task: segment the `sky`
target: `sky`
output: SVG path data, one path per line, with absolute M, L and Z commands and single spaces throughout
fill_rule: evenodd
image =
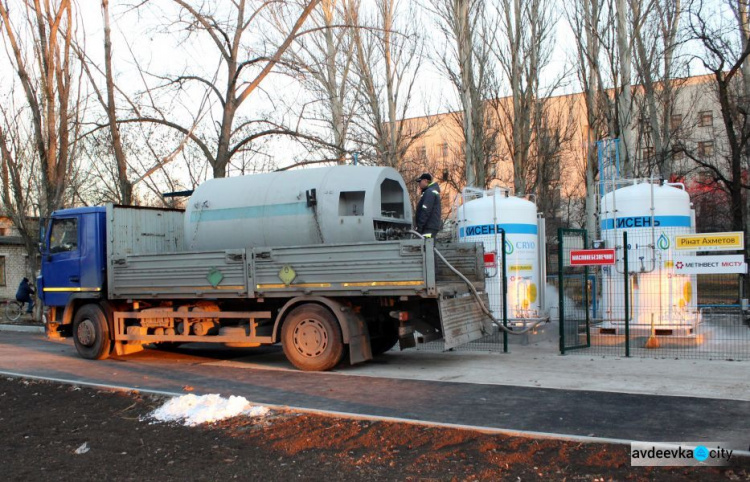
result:
M 124 91 L 133 96 L 142 91 L 144 83 L 136 65 L 136 60 L 146 72 L 147 81 L 153 85 L 157 83 L 156 75 L 169 72 L 200 71 L 211 77 L 216 64 L 206 60 L 215 58 L 216 50 L 210 41 L 198 42 L 186 39 L 175 26 L 165 27 L 165 18 L 174 14 L 175 8 L 170 2 L 153 2 L 146 8 L 132 9 L 130 3 L 113 1 L 111 6 L 116 82 Z M 241 108 L 241 113 L 250 116 L 284 117 L 287 122 L 295 121 L 294 113 L 286 111 L 289 106 L 297 107 L 311 98 L 297 81 L 286 76 L 272 73 L 261 85 L 261 90 L 252 96 Z M 452 86 L 446 77 L 433 62 L 426 61 L 420 71 L 416 87 L 418 101 L 413 103 L 407 116 L 418 116 L 448 111 L 457 107 L 456 95 Z M 97 63 L 103 66 L 102 19 L 99 2 L 91 0 L 79 0 L 80 27 L 85 33 L 87 55 Z M 564 18 L 561 0 L 556 0 L 557 33 L 551 62 L 542 79 L 554 79 L 571 66 L 571 59 L 575 48 L 572 32 Z M 296 143 L 284 138 L 266 139 L 261 143 L 267 155 L 280 168 L 313 155 Z M 203 90 L 193 88 L 188 96 L 170 106 L 170 114 L 177 119 L 187 120 L 189 115 L 203 100 Z M 435 57 L 445 47 L 427 13 L 421 12 L 422 31 L 428 36 L 428 53 Z M 13 75 L 7 62 L 0 62 L 0 93 L 8 86 Z M 577 83 L 574 78 L 556 95 L 578 91 Z

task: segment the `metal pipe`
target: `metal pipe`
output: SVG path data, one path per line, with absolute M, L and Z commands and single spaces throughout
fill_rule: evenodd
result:
M 498 273 L 498 256 L 500 253 L 498 250 L 498 230 L 499 228 L 497 220 L 496 197 L 498 189 L 496 187 L 493 193 L 493 231 L 494 235 L 495 255 L 495 260 L 496 276 Z M 503 246 L 503 252 L 504 250 L 504 244 Z M 503 264 L 503 270 L 505 267 Z
M 503 230 L 501 240 L 503 247 L 502 251 L 503 295 L 502 299 L 503 305 L 502 304 L 503 322 L 503 347 L 504 353 L 508 353 L 508 340 L 507 336 L 508 332 L 507 321 L 508 323 L 507 302 L 507 277 L 505 243 L 506 241 L 504 228 Z
M 546 221 L 542 214 L 538 212 L 538 250 L 539 268 L 538 273 L 540 281 L 539 298 L 541 308 L 542 306 L 543 314 L 549 316 L 547 308 L 546 299 L 547 270 L 546 265 Z
M 565 353 L 565 343 L 564 320 L 564 295 L 563 291 L 564 283 L 564 273 L 563 269 L 564 265 L 563 261 L 564 247 L 564 243 L 563 228 L 558 228 L 558 241 L 559 245 L 558 268 L 558 313 L 559 335 L 559 341 L 560 351 L 563 356 Z
M 626 357 L 630 357 L 630 351 L 629 320 L 630 315 L 629 310 L 629 284 L 628 261 L 628 251 L 626 247 L 624 256 L 624 299 L 625 305 L 624 309 L 625 313 L 625 331 L 626 353 Z M 627 231 L 623 231 L 623 244 L 626 246 L 628 242 L 627 237 Z

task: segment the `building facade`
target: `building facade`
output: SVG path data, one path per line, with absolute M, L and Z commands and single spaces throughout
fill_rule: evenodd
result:
M 589 151 L 598 147 L 588 139 L 599 140 L 610 136 L 592 131 L 587 119 L 584 93 L 545 98 L 528 137 L 526 162 L 520 169 L 513 165 L 514 136 L 507 127 L 512 114 L 511 98 L 504 98 L 487 102 L 484 128 L 488 135 L 485 156 L 487 181 L 484 187 L 501 186 L 512 190 L 519 184 L 524 187 L 523 195 L 535 201 L 548 220 L 548 229 L 556 230 L 556 226 L 582 227 L 585 222 L 586 166 Z M 672 82 L 672 105 L 670 113 L 660 106 L 659 119 L 662 149 L 657 152 L 642 87 L 633 86 L 633 107 L 630 125 L 634 145 L 627 146 L 632 169 L 631 178 L 661 178 L 659 163 L 665 162 L 669 172 L 665 180 L 683 182 L 696 200 L 703 196 L 717 198 L 716 189 L 707 187 L 710 182 L 712 166 L 723 172 L 728 171 L 726 134 L 712 76 L 696 76 Z M 404 120 L 416 130 L 427 123 L 432 124 L 426 134 L 413 144 L 406 157 L 409 171 L 426 170 L 432 172 L 440 183 L 443 191 L 443 212 L 449 217 L 465 184 L 462 119 L 460 111 L 425 117 Z M 606 133 L 608 123 L 605 118 L 599 130 Z M 614 91 L 604 93 L 613 104 Z M 520 172 L 524 182 L 518 184 L 515 172 Z

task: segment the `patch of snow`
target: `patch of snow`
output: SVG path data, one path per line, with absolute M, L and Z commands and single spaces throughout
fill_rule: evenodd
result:
M 79 454 L 78 455 L 87 453 L 88 451 L 89 453 L 90 448 L 87 442 L 86 442 L 83 444 L 75 450 L 75 454 Z
M 225 398 L 217 394 L 199 396 L 189 394 L 170 399 L 150 414 L 150 418 L 160 422 L 180 422 L 187 426 L 194 426 L 205 423 L 210 423 L 241 415 L 260 417 L 266 416 L 270 411 L 267 407 L 251 405 L 249 401 L 243 397 L 233 396 Z

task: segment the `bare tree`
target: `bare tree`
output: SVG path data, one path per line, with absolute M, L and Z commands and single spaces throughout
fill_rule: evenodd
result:
M 727 20 L 726 11 L 703 0 L 692 0 L 689 4 L 689 28 L 691 36 L 703 49 L 695 56 L 711 74 L 713 81 L 711 87 L 720 107 L 723 128 L 722 132 L 714 132 L 715 148 L 713 154 L 701 149 L 694 150 L 686 147 L 686 152 L 703 171 L 708 174 L 729 194 L 732 230 L 746 230 L 743 196 L 749 187 L 743 177 L 743 167 L 747 167 L 747 153 L 750 148 L 749 101 L 744 95 L 745 85 L 741 78 L 743 65 L 750 55 L 750 43 L 746 34 L 748 25 Z M 726 0 L 722 5 L 738 18 L 742 19 L 741 0 Z
M 109 7 L 109 0 L 102 0 L 102 13 L 104 25 L 104 49 L 107 99 L 105 105 L 117 168 L 120 195 L 122 203 L 128 205 L 132 203 L 132 198 L 133 184 L 129 181 L 127 171 L 128 165 L 127 160 L 121 139 L 117 118 L 115 99 L 115 90 L 113 73 L 112 68 L 112 46 Z
M 630 23 L 628 19 L 630 12 L 628 0 L 616 0 L 616 14 L 617 50 L 619 61 L 619 77 L 620 81 L 617 105 L 619 134 L 621 138 L 620 147 L 620 158 L 622 174 L 626 177 L 632 177 L 633 173 L 632 159 L 634 154 L 633 111 L 632 88 L 632 40 L 629 34 L 630 30 Z
M 554 133 L 549 131 L 558 125 L 545 122 L 547 101 L 543 98 L 550 96 L 559 85 L 562 77 L 553 80 L 544 92 L 541 83 L 542 73 L 549 63 L 552 54 L 555 11 L 551 1 L 547 0 L 501 0 L 496 13 L 501 20 L 501 32 L 488 50 L 494 54 L 504 75 L 500 82 L 509 84 L 511 102 L 492 102 L 503 128 L 504 148 L 511 160 L 513 168 L 513 181 L 516 194 L 524 195 L 533 190 L 543 159 L 534 154 L 544 154 L 551 147 L 550 142 L 560 137 L 560 132 Z M 501 98 L 502 86 L 495 87 L 495 99 Z
M 104 29 L 104 66 L 105 86 L 104 91 L 99 87 L 89 66 L 89 59 L 86 58 L 85 49 L 79 45 L 73 47 L 82 65 L 97 98 L 106 114 L 109 139 L 114 156 L 116 169 L 114 174 L 117 181 L 116 189 L 111 190 L 116 193 L 114 201 L 123 204 L 130 205 L 133 201 L 133 184 L 128 177 L 128 161 L 121 137 L 115 100 L 116 89 L 112 65 L 112 45 L 109 6 L 109 0 L 101 0 L 101 4 Z
M 671 121 L 675 106 L 675 101 L 684 80 L 678 78 L 677 74 L 683 71 L 683 64 L 674 58 L 682 39 L 679 38 L 682 7 L 680 0 L 653 0 L 644 4 L 639 1 L 630 0 L 632 15 L 632 35 L 635 46 L 635 66 L 642 88 L 640 127 L 647 146 L 653 153 L 653 159 L 647 159 L 655 162 L 656 173 L 663 179 L 669 179 L 673 169 L 672 160 L 673 152 L 672 145 L 678 128 Z M 654 174 L 650 166 L 645 166 L 646 170 L 640 174 Z
M 429 115 L 416 121 L 403 122 L 414 102 L 415 86 L 423 61 L 423 40 L 420 35 L 416 12 L 396 0 L 376 0 L 374 19 L 368 22 L 362 20 L 358 9 L 351 9 L 351 22 L 356 53 L 355 71 L 360 87 L 363 114 L 355 120 L 359 135 L 357 141 L 367 149 L 372 150 L 377 163 L 403 170 L 406 153 L 435 123 Z
M 29 215 L 35 211 L 38 199 L 39 176 L 35 175 L 39 166 L 39 160 L 36 154 L 32 135 L 28 130 L 28 115 L 23 108 L 17 108 L 12 101 L 0 106 L 0 181 L 2 185 L 0 196 L 4 213 L 8 215 L 21 235 L 30 260 L 29 275 L 33 276 L 36 268 L 34 264 L 36 250 L 36 240 L 33 236 L 36 226 Z M 10 96 L 11 100 L 15 93 L 11 90 Z
M 583 153 L 586 159 L 583 178 L 586 187 L 585 206 L 585 225 L 592 240 L 597 232 L 596 215 L 598 208 L 598 200 L 596 196 L 596 180 L 598 173 L 598 154 L 595 142 L 607 136 L 610 114 L 610 105 L 609 98 L 604 89 L 600 56 L 602 55 L 602 38 L 606 35 L 602 7 L 599 0 L 578 0 L 566 8 L 566 16 L 573 30 L 576 41 L 576 57 L 579 77 L 582 87 L 587 122 L 584 127 L 584 137 L 586 144 Z
M 226 177 L 228 163 L 233 157 L 244 152 L 254 141 L 268 135 L 286 135 L 303 136 L 303 134 L 282 126 L 269 119 L 254 117 L 244 119 L 238 118 L 238 110 L 259 88 L 261 83 L 281 61 L 284 54 L 295 39 L 304 33 L 302 28 L 321 0 L 311 0 L 303 3 L 295 12 L 295 2 L 274 2 L 254 0 L 238 0 L 230 4 L 222 2 L 203 2 L 197 5 L 189 0 L 172 0 L 180 11 L 171 26 L 180 28 L 187 40 L 207 40 L 218 52 L 215 72 L 222 72 L 223 85 L 213 77 L 196 72 L 163 76 L 165 83 L 162 88 L 173 87 L 180 95 L 188 84 L 194 84 L 202 87 L 220 107 L 215 123 L 215 135 L 208 139 L 199 135 L 208 131 L 193 129 L 165 116 L 142 115 L 128 121 L 155 123 L 178 131 L 189 138 L 201 150 L 212 169 L 214 177 Z M 253 32 L 257 33 L 268 29 L 269 22 L 263 23 L 264 15 L 272 16 L 276 25 L 282 25 L 281 19 L 294 19 L 286 31 L 281 33 L 282 38 L 272 43 L 268 38 L 261 47 L 253 47 L 247 40 Z
M 750 50 L 750 16 L 748 12 L 749 7 L 746 0 L 737 0 L 734 11 L 737 19 L 740 34 L 742 51 L 746 52 Z M 750 109 L 750 54 L 743 61 L 741 66 L 742 74 L 742 91 L 744 102 L 740 108 L 746 112 Z M 744 226 L 747 228 L 750 224 L 750 196 L 746 191 L 745 196 L 745 201 Z M 746 172 L 750 173 L 750 157 L 745 149 L 744 162 L 744 168 Z M 746 248 L 746 254 L 750 254 L 750 248 Z M 746 240 L 748 233 L 746 231 Z M 746 291 L 745 296 L 748 296 Z M 746 289 L 748 287 L 746 282 Z
M 486 150 L 488 139 L 486 128 L 488 120 L 486 113 L 486 101 L 489 92 L 490 64 L 489 40 L 494 34 L 489 26 L 491 22 L 487 17 L 487 10 L 484 0 L 432 0 L 433 9 L 438 21 L 438 26 L 447 41 L 446 50 L 440 54 L 441 67 L 455 87 L 459 97 L 461 109 L 460 117 L 463 133 L 463 147 L 464 171 L 466 185 L 484 187 L 488 184 L 487 167 L 491 160 Z
M 40 205 L 42 214 L 46 215 L 63 205 L 73 154 L 75 150 L 75 123 L 80 113 L 76 105 L 74 75 L 71 59 L 71 53 L 75 24 L 70 0 L 62 0 L 55 5 L 35 0 L 26 3 L 18 15 L 11 19 L 7 5 L 0 1 L 0 17 L 3 21 L 3 31 L 12 61 L 12 66 L 22 86 L 32 120 L 35 148 L 40 159 L 41 193 Z M 24 51 L 22 40 L 19 35 L 30 35 L 33 43 L 33 51 Z
M 316 12 L 310 15 L 311 33 L 297 37 L 284 56 L 284 62 L 293 72 L 302 74 L 302 82 L 314 96 L 314 103 L 322 108 L 303 106 L 303 110 L 313 112 L 312 117 L 304 113 L 300 114 L 306 121 L 323 124 L 330 134 L 328 158 L 344 164 L 348 151 L 347 144 L 353 118 L 358 108 L 357 95 L 358 86 L 353 74 L 355 58 L 355 49 L 352 30 L 350 25 L 351 11 L 358 9 L 357 0 L 323 0 Z
M 42 217 L 65 205 L 76 156 L 80 114 L 86 105 L 81 100 L 71 51 L 75 36 L 75 19 L 71 1 L 45 2 L 35 0 L 23 2 L 12 14 L 6 1 L 0 1 L 0 26 L 12 68 L 23 92 L 24 108 L 11 111 L 3 109 L 4 124 L 0 136 L 3 166 L 3 202 L 25 241 L 32 270 L 36 270 L 36 230 L 27 223 L 26 218 L 32 213 L 31 201 L 38 207 L 34 211 Z M 26 135 L 31 143 L 26 145 Z

